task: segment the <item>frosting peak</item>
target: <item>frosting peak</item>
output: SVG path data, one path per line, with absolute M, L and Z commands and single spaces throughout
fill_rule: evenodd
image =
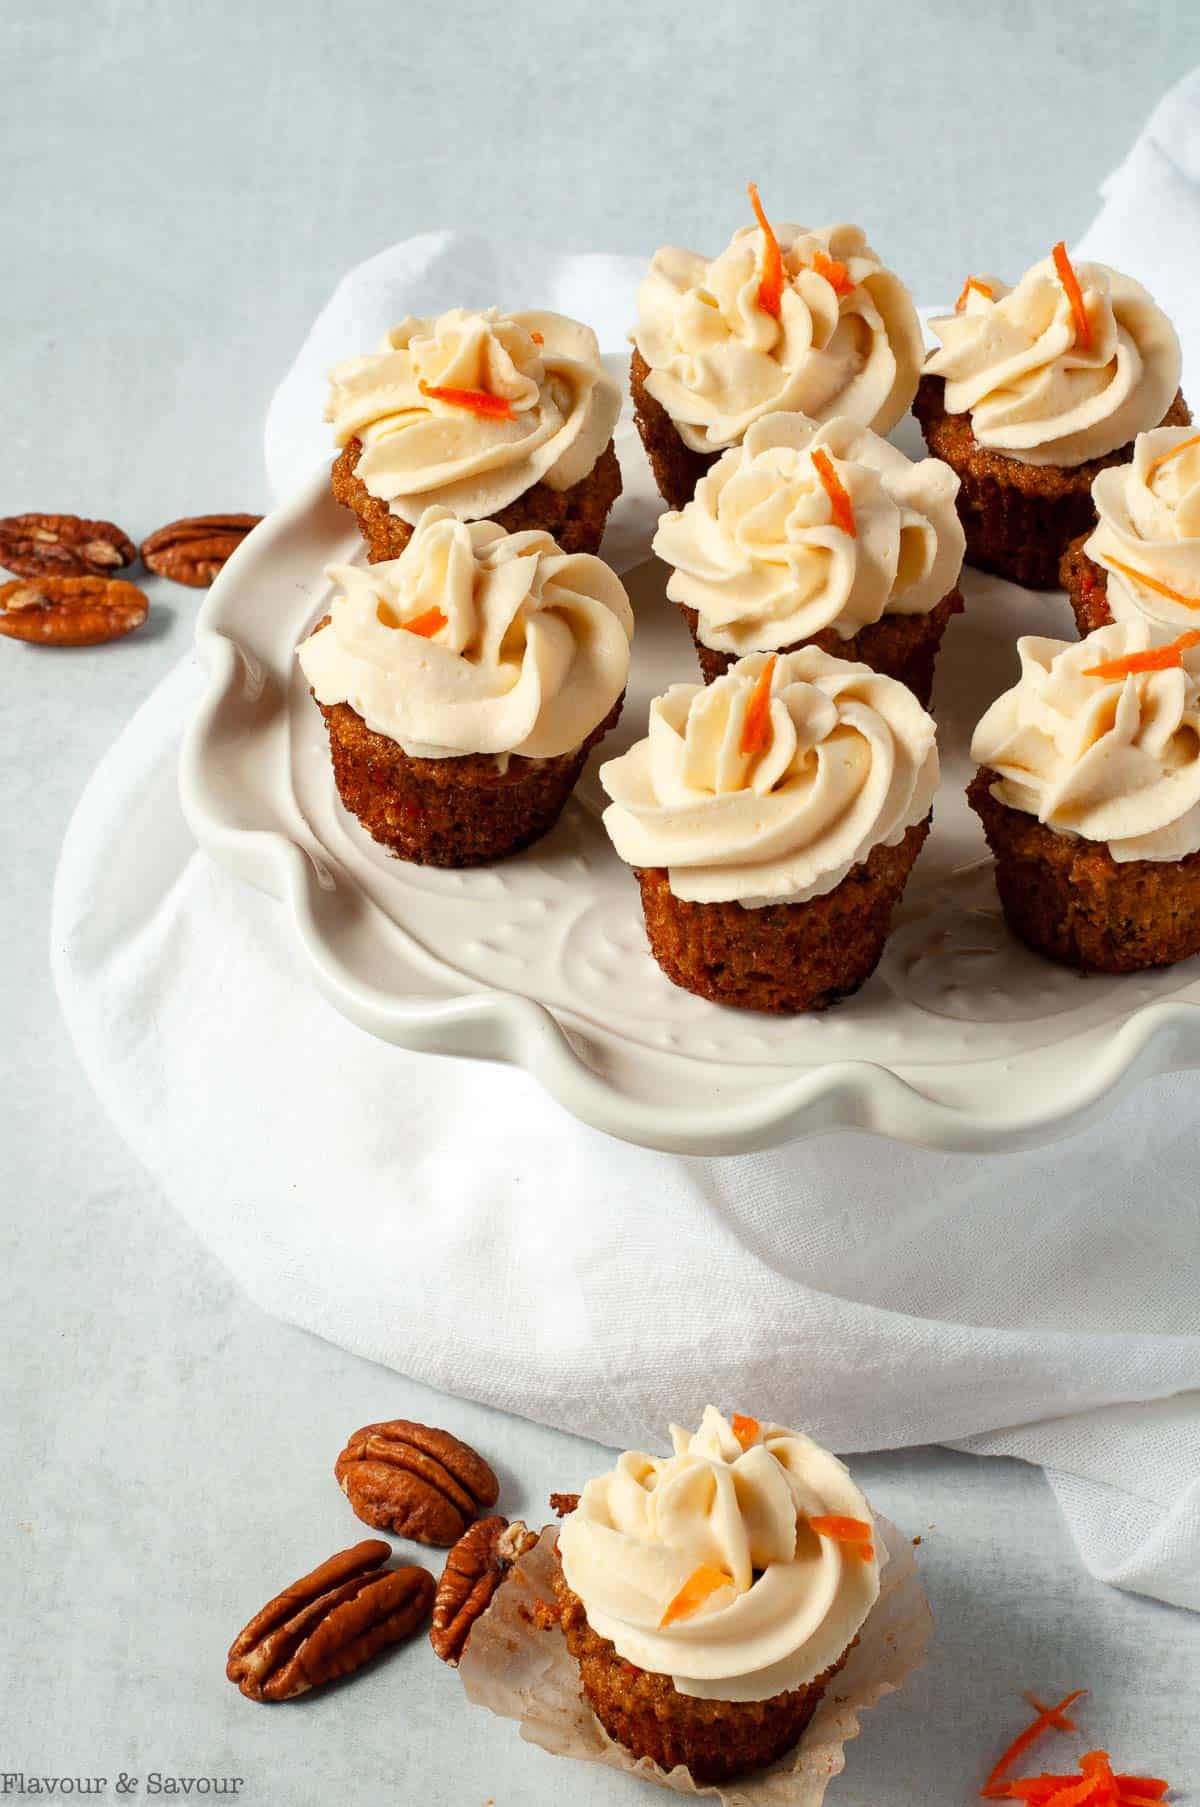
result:
M 999 802 L 1032 815 L 1054 831 L 1106 844 L 1114 861 L 1177 860 L 1200 850 L 1200 647 L 1179 647 L 1165 668 L 1137 669 L 1139 658 L 1164 638 L 1141 617 L 1103 627 L 1076 644 L 1029 636 L 1016 643 L 1022 669 L 1019 682 L 994 703 L 976 727 L 971 757 L 997 774 L 991 793 Z
M 349 703 L 373 729 L 393 739 L 412 757 L 441 757 L 476 753 L 549 758 L 576 748 L 603 721 L 626 687 L 634 620 L 624 586 L 602 561 L 589 554 L 564 554 L 548 534 L 536 530 L 508 535 L 493 522 L 461 523 L 445 508 L 428 509 L 400 557 L 371 566 L 333 566 L 328 574 L 339 590 L 330 607 L 330 621 L 298 648 L 299 661 L 319 703 Z
M 903 684 L 810 646 L 784 655 L 750 654 L 709 686 L 677 684 L 651 703 L 648 737 L 600 769 L 600 782 L 613 800 L 602 819 L 620 857 L 638 868 L 666 867 L 672 894 L 690 902 L 738 901 L 747 906 L 800 901 L 829 892 L 879 844 L 896 845 L 930 810 L 939 774 L 933 720 Z
M 427 505 L 445 505 L 461 519 L 478 519 L 500 512 L 539 480 L 560 491 L 587 476 L 611 437 L 620 407 L 620 389 L 604 370 L 595 334 L 586 326 L 555 313 L 533 311 L 505 314 L 494 308 L 482 311 L 455 309 L 435 318 L 409 317 L 391 330 L 375 353 L 342 361 L 331 373 L 326 417 L 332 421 L 339 447 L 357 436 L 363 445 L 355 471 L 371 494 L 387 503 L 392 513 L 413 524 Z
M 842 1464 L 806 1437 L 777 1425 L 737 1419 L 744 1443 L 726 1418 L 709 1405 L 695 1434 L 672 1425 L 673 1454 L 665 1459 L 628 1451 L 607 1474 L 587 1483 L 577 1508 L 560 1527 L 559 1548 L 566 1582 L 583 1602 L 592 1630 L 612 1641 L 621 1656 L 643 1668 L 668 1675 L 683 1694 L 732 1700 L 761 1699 L 811 1680 L 837 1661 L 864 1621 L 879 1592 L 879 1559 L 820 1536 L 808 1521 L 826 1516 L 851 1517 L 871 1526 L 870 1507 Z M 695 1611 L 664 1624 L 670 1605 L 690 1576 L 704 1564 L 728 1577 Z
M 1131 463 L 1100 471 L 1091 487 L 1099 523 L 1083 547 L 1088 556 L 1107 570 L 1107 601 L 1114 620 L 1144 619 L 1172 630 L 1200 625 L 1200 435 L 1191 426 L 1161 429 L 1138 436 Z
M 754 421 L 741 444 L 725 452 L 699 482 L 693 501 L 661 518 L 652 548 L 672 569 L 667 596 L 699 612 L 698 635 L 705 645 L 738 655 L 797 643 L 831 627 L 846 640 L 887 613 L 927 613 L 955 586 L 961 567 L 965 540 L 955 507 L 958 479 L 948 466 L 932 457 L 915 464 L 871 430 L 841 416 L 818 425 L 797 414 L 771 414 Z M 838 524 L 837 510 L 815 456 L 823 450 L 849 500 L 851 532 Z
M 760 304 L 767 235 L 756 225 L 739 228 L 728 247 L 714 260 L 672 246 L 658 250 L 639 289 L 635 344 L 650 370 L 645 388 L 666 410 L 688 447 L 710 454 L 737 443 L 755 418 L 780 410 L 801 412 L 816 420 L 840 413 L 884 433 L 906 412 L 916 391 L 923 351 L 921 330 L 909 290 L 881 263 L 858 227 L 838 225 L 814 231 L 796 224 L 778 224 L 773 231 L 782 256 L 782 288 L 777 315 Z
M 945 406 L 950 413 L 969 413 L 976 441 L 1027 464 L 1073 466 L 1108 454 L 1162 421 L 1179 387 L 1181 356 L 1176 331 L 1145 289 L 1130 278 L 1099 263 L 1075 265 L 1086 335 L 1053 255 L 1034 265 L 1012 289 L 992 276 L 974 279 L 963 291 L 962 310 L 929 322 L 941 345 L 928 359 L 926 370 L 945 379 Z

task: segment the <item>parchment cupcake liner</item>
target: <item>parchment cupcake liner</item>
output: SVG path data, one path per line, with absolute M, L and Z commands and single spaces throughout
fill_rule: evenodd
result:
M 649 1759 L 636 1760 L 609 1737 L 581 1696 L 578 1671 L 559 1629 L 538 1629 L 532 1615 L 536 1605 L 555 1606 L 553 1577 L 558 1526 L 550 1526 L 512 1570 L 473 1629 L 458 1671 L 470 1701 L 518 1722 L 522 1737 L 557 1755 L 604 1764 L 676 1792 L 715 1798 L 727 1807 L 820 1807 L 828 1784 L 844 1767 L 844 1747 L 860 1730 L 860 1714 L 897 1689 L 924 1660 L 933 1622 L 909 1542 L 887 1519 L 875 1517 L 876 1539 L 887 1552 L 879 1596 L 842 1671 L 830 1686 L 796 1748 L 772 1767 L 721 1786 L 698 1786 L 682 1766 L 667 1773 Z

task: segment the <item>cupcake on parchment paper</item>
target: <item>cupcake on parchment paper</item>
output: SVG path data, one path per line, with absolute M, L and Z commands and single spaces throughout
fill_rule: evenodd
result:
M 729 246 L 714 260 L 671 246 L 658 250 L 640 287 L 631 374 L 635 416 L 661 494 L 671 508 L 682 509 L 706 470 L 763 415 L 781 411 L 800 412 L 817 421 L 840 414 L 884 434 L 907 412 L 915 394 L 924 353 L 920 325 L 909 290 L 883 265 L 859 228 L 842 224 L 816 230 L 792 224 L 770 225 L 752 184 L 750 192 L 758 223 L 738 228 Z
M 698 1785 L 718 1783 L 772 1763 L 796 1745 L 880 1595 L 879 1556 L 870 1507 L 841 1462 L 801 1434 L 735 1414 L 729 1421 L 709 1406 L 695 1434 L 672 1425 L 673 1455 L 665 1459 L 634 1452 L 621 1455 L 612 1471 L 589 1482 L 558 1536 L 560 1619 L 569 1650 L 579 1665 L 582 1694 L 611 1738 L 667 1771 L 683 1764 Z
M 612 436 L 622 401 L 618 384 L 605 371 L 593 329 L 554 312 L 533 311 L 505 314 L 493 308 L 482 311 L 455 309 L 434 318 L 407 318 L 390 332 L 377 352 L 345 360 L 331 372 L 327 415 L 340 450 L 332 471 L 333 495 L 356 514 L 373 561 L 399 557 L 425 507 L 442 506 L 464 521 L 493 520 L 508 531 L 540 530 L 550 533 L 565 552 L 597 552 L 610 508 L 622 487 Z
M 797 414 L 764 415 L 700 478 L 693 501 L 661 518 L 652 548 L 672 569 L 666 592 L 688 620 L 705 678 L 710 682 L 751 651 L 792 651 L 807 643 L 900 680 L 928 705 L 937 650 L 949 617 L 963 607 L 957 587 L 965 541 L 955 508 L 958 478 L 935 458 L 914 463 L 871 430 L 841 416 L 818 425 Z
M 1200 435 L 1183 426 L 1139 435 L 1129 464 L 1100 471 L 1091 489 L 1099 523 L 1090 535 L 1074 540 L 1063 559 L 1060 574 L 1082 636 L 1111 622 L 1145 619 L 1154 629 L 1174 634 L 1200 623 Z
M 961 477 L 958 505 L 966 533 L 968 563 L 1034 589 L 1056 587 L 1060 561 L 1070 540 L 1090 529 L 1095 519 L 1090 488 L 1100 470 L 1129 461 L 1138 432 L 1191 421 L 1179 389 L 1181 354 L 1175 329 L 1144 288 L 1130 278 L 1096 262 L 1072 265 L 1061 243 L 1011 288 L 992 276 L 967 278 L 954 313 L 929 322 L 941 345 L 928 358 L 914 406 L 931 453 L 947 462 Z
M 1009 926 L 1030 948 L 1075 968 L 1118 973 L 1175 963 L 1200 951 L 1200 627 L 1168 641 L 1144 619 L 1130 618 L 1099 629 L 1077 644 L 1029 636 L 1018 641 L 1021 680 L 993 704 L 976 728 L 970 752 L 981 766 L 968 791 L 995 858 L 997 887 Z
M 329 571 L 338 590 L 327 617 L 298 650 L 299 661 L 327 724 L 336 783 L 342 801 L 374 838 L 411 862 L 456 867 L 491 862 L 530 844 L 554 826 L 592 748 L 619 718 L 630 662 L 633 616 L 624 587 L 609 567 L 590 554 L 566 553 L 543 531 L 508 534 L 495 522 L 462 523 L 441 506 L 423 514 L 400 558 L 367 567 L 340 566 Z
M 637 872 L 651 951 L 673 983 L 714 1001 L 781 1014 L 822 1008 L 860 988 L 879 962 L 893 913 L 928 830 L 939 771 L 934 722 L 910 691 L 895 680 L 810 647 L 795 653 L 749 655 L 708 686 L 675 685 L 651 704 L 648 737 L 600 769 L 600 781 L 613 801 L 602 819 L 617 851 Z

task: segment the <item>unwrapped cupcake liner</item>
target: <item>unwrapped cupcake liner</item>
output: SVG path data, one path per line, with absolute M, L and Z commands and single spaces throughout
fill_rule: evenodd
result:
M 933 1622 L 909 1541 L 887 1519 L 875 1516 L 876 1539 L 887 1552 L 879 1595 L 842 1670 L 834 1677 L 796 1747 L 771 1767 L 723 1785 L 697 1785 L 683 1765 L 668 1773 L 650 1759 L 638 1759 L 609 1737 L 581 1694 L 578 1669 L 557 1626 L 542 1629 L 533 1620 L 537 1605 L 556 1609 L 554 1577 L 558 1526 L 547 1526 L 534 1546 L 516 1563 L 473 1629 L 458 1670 L 470 1701 L 519 1723 L 522 1737 L 556 1755 L 604 1764 L 679 1793 L 715 1797 L 727 1807 L 820 1807 L 829 1782 L 844 1769 L 844 1746 L 859 1733 L 861 1714 L 901 1685 L 924 1660 Z

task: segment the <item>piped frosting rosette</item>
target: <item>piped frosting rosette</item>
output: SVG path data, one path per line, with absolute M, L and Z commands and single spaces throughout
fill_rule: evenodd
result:
M 1102 627 L 1077 644 L 1030 636 L 1017 641 L 1021 679 L 994 703 L 975 728 L 971 757 L 997 775 L 990 792 L 998 802 L 1029 814 L 1054 831 L 1105 844 L 1114 861 L 1174 861 L 1200 851 L 1200 648 L 1188 634 L 1168 643 L 1141 618 Z
M 792 654 L 747 656 L 709 686 L 676 684 L 650 705 L 648 737 L 600 769 L 600 781 L 612 800 L 602 819 L 619 856 L 635 868 L 667 868 L 671 893 L 686 902 L 738 901 L 749 907 L 781 902 L 796 903 L 829 892 L 879 844 L 898 845 L 909 828 L 924 820 L 931 807 L 939 775 L 934 722 L 907 688 L 888 677 L 808 647 Z
M 442 757 L 477 753 L 548 759 L 578 747 L 614 707 L 627 683 L 634 618 L 624 587 L 610 568 L 592 554 L 564 554 L 546 532 L 506 533 L 493 522 L 462 523 L 444 507 L 427 509 L 400 558 L 368 566 L 334 566 L 328 574 L 337 588 L 328 622 L 300 646 L 297 657 L 319 703 L 348 703 L 372 729 L 393 739 L 412 757 Z
M 914 463 L 870 429 L 840 415 L 819 425 L 798 414 L 770 414 L 753 422 L 741 444 L 725 452 L 700 481 L 691 503 L 662 517 L 652 547 L 672 569 L 667 595 L 699 613 L 698 634 L 706 646 L 736 655 L 791 645 L 831 627 L 846 640 L 887 613 L 920 614 L 932 610 L 956 584 L 964 555 L 964 537 L 954 504 L 960 481 L 947 465 L 932 457 Z
M 1100 471 L 1091 487 L 1099 524 L 1084 545 L 1085 554 L 1107 571 L 1106 595 L 1111 614 L 1118 621 L 1142 619 L 1172 630 L 1200 626 L 1200 433 L 1186 427 L 1160 429 L 1138 436 L 1131 463 Z
M 880 261 L 857 226 L 837 225 L 815 230 L 793 224 L 742 227 L 715 260 L 673 246 L 658 250 L 639 289 L 635 343 L 650 372 L 644 385 L 670 416 L 687 447 L 711 454 L 739 442 L 750 425 L 764 414 L 785 410 L 820 419 L 841 413 L 884 434 L 907 412 L 917 388 L 923 355 L 921 328 L 909 290 Z M 778 246 L 782 268 L 777 314 L 762 304 L 763 282 L 774 244 Z
M 1127 276 L 1096 262 L 1074 266 L 1050 256 L 1035 264 L 1012 289 L 993 276 L 971 278 L 960 297 L 961 310 L 929 321 L 941 345 L 928 359 L 926 371 L 945 380 L 945 408 L 952 414 L 969 413 L 976 442 L 1027 464 L 1073 466 L 1110 453 L 1161 422 L 1178 390 L 1182 354 L 1173 326 L 1145 289 Z
M 669 1675 L 681 1694 L 735 1701 L 760 1700 L 813 1680 L 839 1660 L 879 1596 L 879 1562 L 869 1505 L 841 1462 L 799 1432 L 739 1417 L 729 1420 L 709 1406 L 695 1434 L 672 1425 L 673 1455 L 664 1459 L 632 1451 L 621 1455 L 612 1471 L 590 1482 L 558 1534 L 565 1581 L 583 1603 L 592 1630 L 613 1643 L 619 1656 L 643 1669 Z
M 532 311 L 504 314 L 494 308 L 481 311 L 454 309 L 435 318 L 408 318 L 392 329 L 376 352 L 342 361 L 331 373 L 327 413 L 340 447 L 357 436 L 362 446 L 355 471 L 371 495 L 386 502 L 391 512 L 413 525 L 427 505 L 446 506 L 462 519 L 482 519 L 500 512 L 539 481 L 564 491 L 587 476 L 610 440 L 620 407 L 620 388 L 605 371 L 593 330 L 556 312 Z

